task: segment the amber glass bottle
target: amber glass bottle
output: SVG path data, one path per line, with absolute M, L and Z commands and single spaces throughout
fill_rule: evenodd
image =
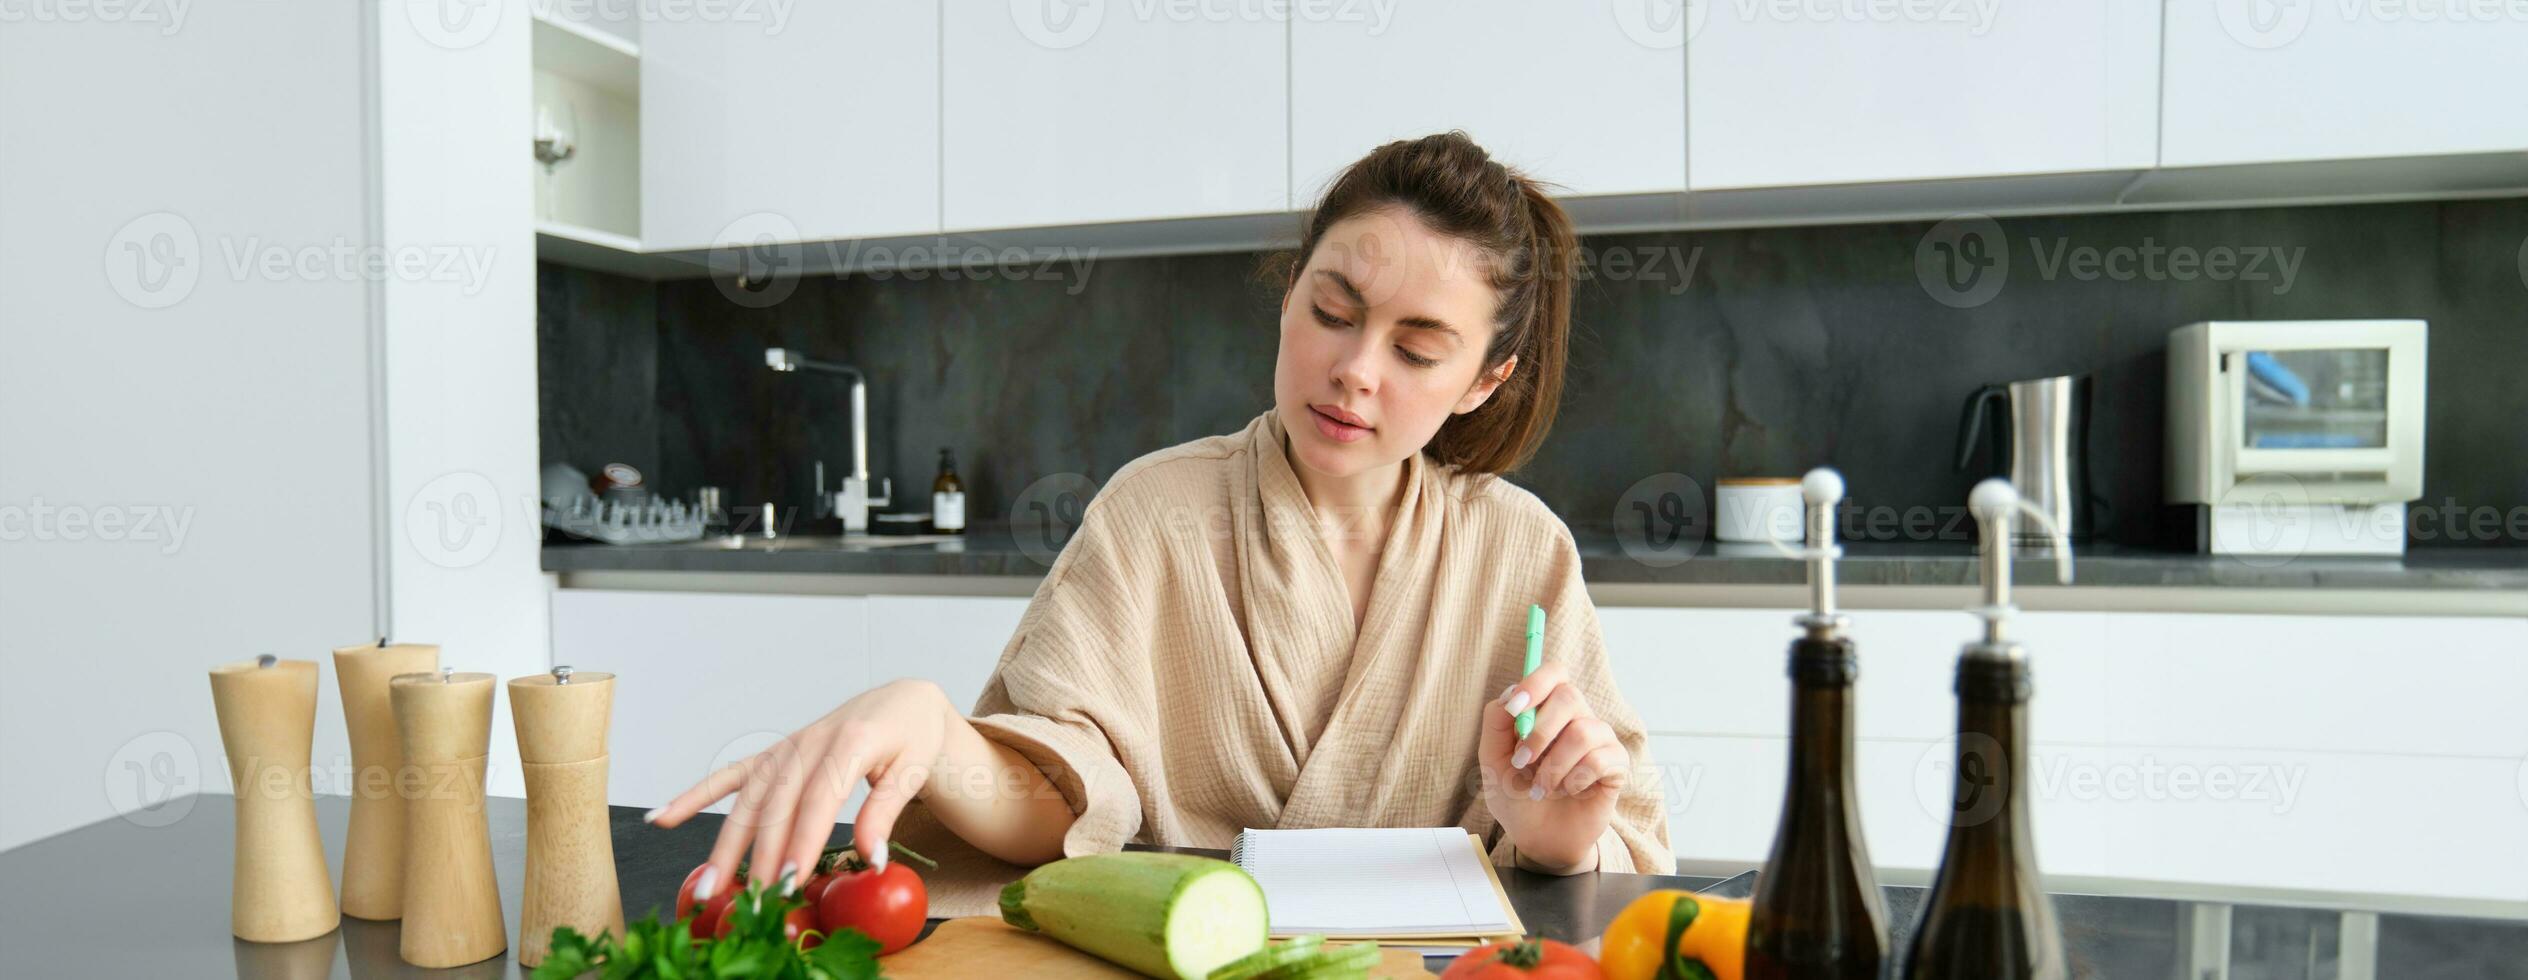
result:
M 1787 788 L 1773 847 L 1758 880 L 1748 934 L 1745 976 L 1753 980 L 1800 978 L 1878 978 L 1887 959 L 1888 943 L 1882 899 L 1863 838 L 1853 771 L 1853 693 L 1857 672 L 1856 650 L 1834 610 L 1833 560 L 1836 554 L 1831 516 L 1841 496 L 1841 480 L 1822 468 L 1802 481 L 1807 508 L 1812 610 L 1799 620 L 1805 632 L 1790 648 L 1791 734 Z

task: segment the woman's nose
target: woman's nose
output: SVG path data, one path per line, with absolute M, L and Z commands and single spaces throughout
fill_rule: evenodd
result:
M 1365 394 L 1373 392 L 1377 381 L 1368 346 L 1364 344 L 1348 345 L 1340 352 L 1332 370 L 1331 381 L 1340 389 L 1347 391 L 1358 391 Z

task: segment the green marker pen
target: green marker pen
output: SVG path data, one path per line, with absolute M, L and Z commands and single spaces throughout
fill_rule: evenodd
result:
M 1531 675 L 1541 667 L 1542 657 L 1542 641 L 1545 629 L 1545 612 L 1540 605 L 1531 604 L 1526 631 L 1526 647 L 1522 679 Z M 1516 715 L 1515 731 L 1518 738 L 1525 739 L 1530 735 L 1534 724 L 1534 709 L 1532 706 Z

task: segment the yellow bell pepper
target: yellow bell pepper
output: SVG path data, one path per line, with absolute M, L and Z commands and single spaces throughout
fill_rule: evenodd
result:
M 1708 897 L 1681 890 L 1656 890 L 1643 895 L 1624 908 L 1608 926 L 1601 940 L 1600 965 L 1607 980 L 1741 980 L 1751 905 L 1748 901 Z

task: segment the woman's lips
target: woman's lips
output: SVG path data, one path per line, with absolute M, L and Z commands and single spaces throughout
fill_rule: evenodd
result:
M 1325 409 L 1311 405 L 1310 410 L 1318 429 L 1328 438 L 1341 443 L 1350 443 L 1366 437 L 1372 430 L 1368 427 L 1343 420 L 1331 414 Z

